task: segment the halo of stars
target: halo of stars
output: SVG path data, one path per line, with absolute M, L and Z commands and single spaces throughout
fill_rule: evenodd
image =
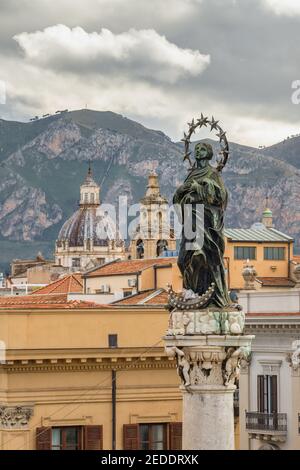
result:
M 207 117 L 205 117 L 201 112 L 201 117 L 195 121 L 194 117 L 190 123 L 188 123 L 189 131 L 184 133 L 184 138 L 180 140 L 184 143 L 185 149 L 185 153 L 183 161 L 188 160 L 192 170 L 195 166 L 195 162 L 193 165 L 190 157 L 192 153 L 190 150 L 191 138 L 195 132 L 197 128 L 201 129 L 203 127 L 210 127 L 210 132 L 215 130 L 217 131 L 216 135 L 219 139 L 220 145 L 220 151 L 219 153 L 220 157 L 217 161 L 217 170 L 221 172 L 225 166 L 227 162 L 229 155 L 229 146 L 226 134 L 223 130 L 219 124 L 219 121 L 216 121 L 213 116 L 211 120 Z

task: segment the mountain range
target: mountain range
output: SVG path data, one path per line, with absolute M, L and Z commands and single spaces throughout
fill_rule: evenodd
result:
M 94 177 L 101 186 L 101 198 L 103 202 L 115 202 L 119 195 L 127 195 L 129 202 L 138 202 L 145 192 L 149 171 L 153 169 L 158 173 L 162 193 L 171 201 L 175 188 L 182 182 L 187 171 L 186 165 L 182 162 L 183 148 L 181 143 L 173 142 L 163 132 L 149 129 L 134 121 L 113 112 L 101 112 L 86 109 L 70 112 L 63 112 L 27 123 L 0 120 L 0 270 L 7 271 L 12 258 L 34 257 L 39 250 L 46 256 L 51 256 L 57 234 L 62 224 L 76 209 L 79 197 L 79 188 L 87 171 L 88 162 L 92 163 Z M 231 156 L 223 174 L 230 196 L 226 219 L 226 227 L 247 228 L 261 219 L 267 195 L 273 212 L 275 227 L 296 238 L 296 246 L 300 245 L 300 137 L 294 137 L 267 148 L 259 149 L 234 143 L 230 144 Z M 211 141 L 216 154 L 218 150 L 218 142 Z

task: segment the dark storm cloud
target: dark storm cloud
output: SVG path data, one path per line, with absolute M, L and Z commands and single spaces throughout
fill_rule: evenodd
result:
M 215 100 L 232 104 L 244 109 L 244 113 L 252 113 L 271 118 L 299 119 L 299 108 L 291 104 L 291 83 L 300 76 L 300 51 L 297 45 L 300 38 L 300 17 L 291 18 L 283 16 L 277 16 L 263 7 L 261 0 L 244 0 L 236 2 L 220 0 L 212 0 L 203 2 L 199 10 L 198 16 L 190 19 L 188 36 L 183 28 L 170 35 L 170 39 L 179 43 L 184 47 L 200 47 L 203 53 L 209 52 L 212 58 L 211 65 L 199 79 L 194 78 L 184 85 L 180 84 L 181 92 L 187 87 L 195 92 L 200 91 L 209 95 Z
M 23 54 L 13 37 L 24 32 L 32 33 L 60 23 L 71 28 L 78 25 L 88 33 L 95 31 L 99 33 L 103 27 L 109 29 L 116 35 L 127 32 L 131 28 L 137 30 L 152 29 L 182 50 L 187 48 L 210 56 L 212 62 L 200 74 L 187 75 L 171 83 L 165 84 L 155 76 L 152 69 L 148 71 L 143 61 L 147 81 L 153 89 L 145 88 L 145 93 L 155 90 L 161 96 L 168 94 L 176 104 L 170 102 L 170 116 L 168 130 L 174 135 L 177 130 L 173 113 L 181 113 L 180 106 L 182 102 L 182 116 L 186 114 L 183 108 L 193 104 L 195 109 L 202 109 L 203 102 L 208 103 L 213 110 L 220 108 L 224 114 L 227 108 L 231 119 L 242 117 L 270 121 L 270 126 L 277 121 L 285 122 L 287 127 L 300 122 L 300 107 L 292 104 L 291 99 L 292 92 L 291 85 L 293 81 L 300 78 L 300 51 L 298 47 L 300 31 L 300 15 L 279 15 L 266 6 L 269 0 L 167 0 L 149 2 L 141 0 L 124 0 L 122 9 L 120 0 L 88 0 L 84 2 L 61 0 L 59 8 L 48 0 L 0 0 L 0 26 L 1 54 L 15 60 L 16 64 L 30 62 Z M 55 64 L 63 75 L 66 71 L 66 67 L 69 63 L 65 81 L 70 73 L 76 76 L 78 80 L 85 80 L 86 75 L 104 74 L 103 69 L 95 67 L 95 62 L 85 60 L 82 67 L 79 60 L 75 67 L 61 56 Z M 145 74 L 139 74 L 141 57 L 137 57 L 134 66 L 129 72 L 122 61 L 119 65 L 106 57 L 105 67 L 116 75 L 124 75 L 124 81 L 129 83 L 145 79 Z M 122 107 L 130 115 L 139 115 L 127 105 Z M 153 122 L 153 115 L 148 116 L 145 109 L 144 122 Z M 165 116 L 158 116 L 157 122 L 163 123 L 168 120 L 167 112 Z M 285 3 L 288 10 L 292 0 Z M 48 89 L 48 93 L 54 94 L 55 90 Z

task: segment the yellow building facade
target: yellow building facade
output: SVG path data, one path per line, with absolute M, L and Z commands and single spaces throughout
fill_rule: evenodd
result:
M 17 305 L 0 306 L 0 326 L 6 357 L 0 366 L 0 390 L 1 396 L 0 425 L 0 449 L 63 449 L 67 448 L 88 449 L 135 449 L 139 448 L 172 449 L 181 448 L 181 396 L 175 362 L 164 354 L 162 337 L 168 326 L 168 312 L 161 306 L 131 307 L 85 307 L 83 303 L 68 303 L 50 306 L 49 296 L 36 296 L 31 307 L 21 307 L 22 298 Z
M 90 294 L 101 293 L 105 292 L 117 294 L 118 299 L 124 297 L 148 290 L 161 288 L 166 289 L 167 285 L 171 284 L 176 291 L 182 290 L 182 277 L 177 264 L 177 258 L 162 258 L 135 260 L 119 261 L 107 264 L 94 269 L 83 275 L 84 283 L 84 294 Z
M 242 273 L 246 262 L 250 263 L 255 268 L 258 278 L 281 278 L 288 279 L 291 275 L 291 265 L 293 249 L 293 240 L 285 235 L 280 236 L 281 241 L 269 241 L 265 240 L 257 241 L 251 240 L 251 236 L 248 236 L 249 240 L 239 240 L 238 237 L 234 238 L 229 238 L 228 233 L 233 231 L 227 230 L 225 256 L 224 255 L 227 272 L 227 281 L 230 289 L 242 289 L 244 284 Z M 263 238 L 266 233 L 261 233 Z M 276 259 L 268 259 L 269 256 Z M 286 236 L 286 240 L 282 239 Z

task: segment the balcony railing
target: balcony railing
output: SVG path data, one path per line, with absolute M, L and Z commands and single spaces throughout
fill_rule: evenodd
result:
M 264 432 L 269 433 L 275 432 L 282 433 L 287 433 L 287 414 L 283 413 L 275 413 L 267 414 L 269 413 L 251 412 L 246 412 L 246 429 L 251 432 L 257 432 L 263 434 Z

